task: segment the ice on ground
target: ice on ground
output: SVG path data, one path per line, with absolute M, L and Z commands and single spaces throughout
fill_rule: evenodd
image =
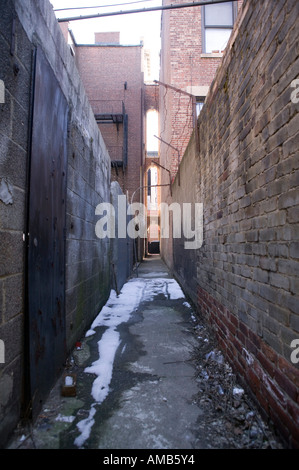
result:
M 242 396 L 244 394 L 244 390 L 242 388 L 238 387 L 234 387 L 233 390 L 233 395 L 236 396 Z
M 118 297 L 115 290 L 111 290 L 110 296 L 106 304 L 102 309 L 91 325 L 91 329 L 87 331 L 86 336 L 89 336 L 95 333 L 95 328 L 102 326 L 115 327 L 124 322 L 128 321 L 132 312 L 134 312 L 140 303 L 145 285 L 144 279 L 130 279 L 123 287 Z
M 98 343 L 99 359 L 92 364 L 92 366 L 85 368 L 85 372 L 97 375 L 97 378 L 94 380 L 92 388 L 92 396 L 97 403 L 103 402 L 109 392 L 109 386 L 111 381 L 114 359 L 116 351 L 120 343 L 120 337 L 118 332 L 113 328 L 109 328 L 103 335 L 101 340 Z
M 173 300 L 184 298 L 184 294 L 179 285 L 175 280 L 167 278 L 157 278 L 153 279 L 139 278 L 135 278 L 128 281 L 123 287 L 119 295 L 112 289 L 107 302 L 93 322 L 90 329 L 85 333 L 87 338 L 95 333 L 96 328 L 103 326 L 107 327 L 98 344 L 99 359 L 93 362 L 92 365 L 85 368 L 85 372 L 93 374 L 97 376 L 93 383 L 91 393 L 95 402 L 91 407 L 88 418 L 79 421 L 77 426 L 81 434 L 75 440 L 75 446 L 81 447 L 89 437 L 93 425 L 95 421 L 94 418 L 96 411 L 95 405 L 103 402 L 109 393 L 113 370 L 113 366 L 116 352 L 120 344 L 120 335 L 116 330 L 119 325 L 128 322 L 133 312 L 138 308 L 141 301 L 150 301 L 157 295 L 162 294 L 167 298 Z
M 75 417 L 76 416 L 67 416 L 59 414 L 58 415 L 56 418 L 56 421 L 62 422 L 71 423 L 74 421 Z
M 168 283 L 168 294 L 170 295 L 170 299 L 173 300 L 179 299 L 185 297 L 183 292 L 181 288 L 177 282 L 175 280 L 171 279 L 170 279 Z
M 107 302 L 91 325 L 91 329 L 86 333 L 86 337 L 93 335 L 97 327 L 106 326 L 107 328 L 98 344 L 99 359 L 90 366 L 85 368 L 85 372 L 94 374 L 98 377 L 93 382 L 91 393 L 97 405 L 102 403 L 110 392 L 109 388 L 112 377 L 114 360 L 117 349 L 120 343 L 120 338 L 119 334 L 116 330 L 117 326 L 128 321 L 131 315 L 136 309 L 141 301 L 145 285 L 144 280 L 138 279 L 133 279 L 125 283 L 118 297 L 115 291 L 111 290 L 110 296 Z M 96 411 L 94 404 L 90 410 L 89 417 L 79 422 L 77 426 L 81 434 L 75 439 L 75 445 L 81 447 L 89 437 L 94 421 L 93 417 Z
M 94 418 L 95 412 L 96 414 L 96 409 L 94 405 L 93 404 L 89 412 L 89 416 L 85 419 L 79 422 L 77 425 L 78 428 L 81 433 L 75 440 L 74 442 L 76 446 L 81 447 L 88 438 L 89 438 L 92 427 L 95 421 Z
M 153 300 L 155 296 L 161 294 L 170 299 L 171 300 L 175 300 L 180 299 L 185 297 L 183 292 L 181 288 L 177 282 L 173 279 L 163 278 L 158 278 L 154 279 L 145 279 L 146 283 L 146 287 L 143 300 Z

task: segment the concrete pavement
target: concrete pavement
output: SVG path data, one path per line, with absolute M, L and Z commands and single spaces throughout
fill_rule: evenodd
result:
M 109 392 L 103 401 L 97 403 L 91 393 L 95 380 L 95 374 L 85 372 L 87 367 L 99 362 L 99 342 L 107 330 L 101 325 L 95 329 L 95 334 L 82 338 L 82 350 L 74 350 L 68 370 L 77 373 L 76 397 L 61 397 L 62 378 L 56 384 L 43 408 L 42 412 L 31 430 L 19 429 L 10 444 L 8 448 L 67 449 L 81 448 L 98 449 L 196 449 L 205 447 L 204 440 L 200 435 L 197 424 L 202 412 L 195 402 L 194 397 L 197 391 L 194 365 L 191 358 L 196 344 L 192 319 L 192 309 L 184 297 L 179 287 L 171 277 L 165 265 L 156 254 L 142 261 L 138 268 L 138 279 L 131 279 L 139 288 L 140 298 L 135 309 L 130 314 L 128 319 L 119 322 L 113 331 L 119 335 L 120 341 L 113 357 L 112 377 L 109 386 Z

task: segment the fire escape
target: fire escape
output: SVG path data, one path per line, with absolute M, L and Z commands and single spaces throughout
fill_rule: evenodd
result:
M 98 123 L 111 158 L 111 166 L 115 168 L 123 168 L 123 170 L 127 167 L 128 157 L 128 116 L 126 112 L 124 102 L 119 100 L 93 100 L 91 103 L 93 108 L 96 121 Z

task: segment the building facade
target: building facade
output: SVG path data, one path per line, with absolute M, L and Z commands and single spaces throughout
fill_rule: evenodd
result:
M 298 251 L 299 217 L 298 179 L 299 173 L 298 151 L 299 133 L 298 66 L 299 62 L 298 45 L 299 3 L 293 0 L 272 1 L 246 0 L 243 6 L 198 120 L 198 135 L 194 132 L 189 142 L 172 187 L 172 200 L 181 205 L 187 203 L 202 203 L 202 243 L 195 249 L 186 249 L 184 237 L 173 238 L 173 268 L 175 275 L 196 306 L 199 316 L 209 322 L 217 338 L 218 346 L 235 370 L 241 382 L 269 419 L 275 424 L 289 448 L 299 448 L 299 347 L 299 320 L 298 295 L 299 255 Z
M 217 70 L 222 60 L 223 53 L 232 30 L 243 1 L 241 0 L 212 5 L 200 6 L 166 10 L 162 11 L 161 26 L 161 52 L 160 87 L 160 101 L 159 105 L 160 115 L 160 164 L 169 171 L 161 170 L 161 182 L 166 185 L 169 180 L 169 172 L 173 181 L 193 131 L 196 127 L 197 119 Z M 172 268 L 172 243 L 171 238 L 161 240 L 163 256 L 168 266 Z M 172 199 L 169 188 L 165 186 L 161 187 L 162 200 L 170 204 Z M 164 0 L 162 5 L 188 3 L 188 1 L 174 0 Z
M 26 419 L 37 415 L 56 380 L 63 370 L 67 356 L 109 297 L 111 286 L 111 246 L 108 239 L 99 240 L 95 232 L 96 215 L 95 208 L 99 202 L 110 202 L 110 158 L 79 75 L 72 52 L 65 42 L 49 0 L 33 1 L 28 9 L 27 2 L 3 0 L 1 4 L 0 33 L 0 80 L 4 87 L 0 108 L 0 327 L 1 350 L 0 365 L 0 446 L 4 445 L 9 435 L 22 417 Z
M 149 82 L 145 84 L 144 79 L 149 77 L 150 71 L 150 57 L 148 51 L 144 50 L 143 43 L 136 45 L 126 45 L 120 44 L 120 32 L 101 32 L 95 33 L 95 44 L 77 44 L 75 37 L 70 30 L 67 22 L 61 22 L 60 25 L 66 40 L 75 58 L 78 69 L 89 99 L 99 128 L 104 139 L 111 161 L 111 180 L 118 182 L 123 192 L 127 197 L 127 204 L 140 202 L 147 207 L 151 190 L 148 186 L 149 174 L 153 172 L 151 181 L 155 181 L 155 173 L 158 177 L 157 169 L 148 168 L 151 164 L 151 159 L 157 159 L 157 152 L 152 152 L 153 147 L 149 144 L 148 123 L 153 113 L 157 114 L 159 97 L 157 84 Z M 147 242 L 144 238 L 136 237 L 136 247 L 133 251 L 133 262 L 139 261 L 147 251 Z M 149 208 L 148 218 L 158 211 Z
M 95 44 L 77 44 L 75 37 L 68 29 L 68 23 L 61 22 L 60 24 L 65 37 L 73 52 L 78 69 L 100 130 L 102 134 L 111 159 L 111 179 L 118 182 L 123 192 L 128 194 L 129 199 L 137 188 L 142 185 L 142 172 L 144 160 L 144 74 L 143 69 L 144 57 L 143 44 L 133 45 L 121 45 L 119 32 L 101 32 L 95 33 Z

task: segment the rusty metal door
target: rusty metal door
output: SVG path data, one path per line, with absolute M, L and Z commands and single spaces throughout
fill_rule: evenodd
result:
M 29 362 L 28 386 L 33 418 L 38 413 L 43 402 L 62 369 L 66 354 L 65 331 L 65 243 L 66 197 L 67 141 L 67 130 L 68 108 L 67 103 L 54 74 L 42 51 L 38 47 L 35 59 L 35 74 L 33 90 L 33 98 L 30 167 L 29 175 L 28 223 L 27 288 L 27 355 Z

